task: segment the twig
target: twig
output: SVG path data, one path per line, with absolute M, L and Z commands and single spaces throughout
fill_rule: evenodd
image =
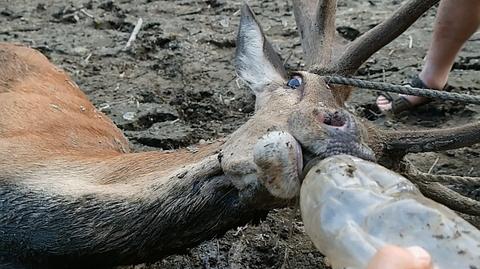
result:
M 83 8 L 81 8 L 80 11 L 81 12 L 88 17 L 93 19 L 95 17 L 93 15 L 89 13 Z
M 201 8 L 197 8 L 193 10 L 182 13 L 177 14 L 180 16 L 192 15 L 197 14 L 202 12 L 203 8 L 199 7 Z
M 91 58 L 92 54 L 93 53 L 89 53 L 88 55 L 84 60 L 85 63 L 88 63 L 90 58 Z
M 283 265 L 282 263 L 281 269 L 290 268 L 289 260 L 288 257 L 289 257 L 288 254 L 288 246 L 286 246 L 283 260 Z
M 284 67 L 285 66 L 293 54 L 293 51 L 290 51 L 290 52 L 283 62 Z
M 431 174 L 434 168 L 437 164 L 439 160 L 439 158 L 438 156 L 428 171 L 427 174 Z
M 139 18 L 134 28 L 126 45 L 124 49 L 128 49 L 135 40 L 137 35 L 139 32 L 141 28 L 143 21 L 143 19 L 141 18 Z
M 21 28 L 11 29 L 13 28 L 7 29 L 9 28 L 0 31 L 0 34 L 10 34 L 12 32 L 23 32 L 38 31 L 42 29 L 43 28 L 37 27 L 27 27 L 25 28 Z
M 219 255 L 220 257 L 220 252 L 219 241 L 220 240 L 216 239 L 216 260 L 218 265 L 220 263 L 219 259 L 220 261 Z
M 293 232 L 295 228 L 295 218 L 296 214 L 299 209 L 300 204 L 298 198 L 295 202 L 294 206 L 292 209 L 291 213 L 289 217 L 290 225 L 289 229 L 289 233 L 288 237 L 290 238 L 293 236 Z
M 475 167 L 471 167 L 467 174 L 468 175 L 469 175 L 473 172 L 474 168 Z

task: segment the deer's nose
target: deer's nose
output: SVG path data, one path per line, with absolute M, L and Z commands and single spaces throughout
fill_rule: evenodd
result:
M 315 110 L 314 113 L 318 122 L 326 126 L 337 129 L 345 131 L 350 128 L 352 124 L 352 120 L 350 116 L 346 113 L 342 111 L 323 111 Z

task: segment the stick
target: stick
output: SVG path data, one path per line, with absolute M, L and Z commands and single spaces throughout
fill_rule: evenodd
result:
M 139 18 L 134 28 L 126 45 L 124 49 L 128 49 L 135 40 L 137 35 L 141 28 L 143 21 L 143 19 L 141 18 Z
M 80 11 L 81 12 L 88 17 L 94 19 L 95 17 L 91 14 L 87 12 L 84 8 L 81 8 Z

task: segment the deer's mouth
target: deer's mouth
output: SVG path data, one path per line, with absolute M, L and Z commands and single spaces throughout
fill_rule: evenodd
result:
M 360 129 L 361 125 L 357 121 L 353 115 L 343 110 L 339 111 L 329 112 L 324 113 L 322 125 L 323 124 L 327 134 L 327 138 L 322 147 L 323 151 L 319 152 L 318 156 L 325 158 L 334 155 L 343 154 L 347 154 L 371 161 L 375 161 L 375 156 L 372 150 L 368 146 L 364 145 Z
M 343 109 L 329 109 L 315 108 L 312 110 L 300 111 L 293 114 L 289 119 L 289 130 L 302 146 L 304 157 L 304 165 L 313 159 L 323 159 L 334 155 L 347 154 L 367 160 L 371 161 L 375 161 L 375 157 L 374 153 L 363 141 L 363 134 L 362 130 L 363 126 L 352 114 Z
M 315 164 L 324 159 L 336 155 L 340 155 L 345 154 L 361 158 L 367 160 L 375 162 L 376 159 L 374 153 L 370 148 L 351 136 L 350 135 L 346 136 L 342 135 L 335 137 L 331 137 L 323 141 L 318 141 L 318 144 L 312 147 L 308 150 L 303 152 L 303 161 L 304 161 L 301 179 L 305 178 L 304 177 Z
M 324 136 L 314 141 L 312 145 L 306 146 L 310 154 L 307 154 L 305 161 L 305 168 L 309 167 L 308 163 L 314 160 L 320 160 L 334 155 L 347 154 L 371 161 L 375 161 L 375 156 L 373 151 L 363 143 L 360 129 L 361 125 L 357 121 L 351 114 L 344 110 L 328 111 L 324 111 L 314 110 L 313 113 L 318 124 L 324 132 Z

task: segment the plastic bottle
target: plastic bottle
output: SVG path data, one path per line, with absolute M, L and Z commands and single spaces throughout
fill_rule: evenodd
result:
M 480 231 L 464 220 L 451 210 L 442 205 L 424 197 L 414 185 L 404 177 L 377 164 L 347 155 L 338 155 L 324 159 L 310 169 L 305 178 L 301 188 L 300 201 L 302 217 L 305 225 L 305 229 L 317 248 L 327 257 L 335 269 L 341 268 L 364 269 L 377 250 L 386 244 L 393 244 L 406 247 L 415 245 L 423 247 L 431 254 L 434 264 L 440 269 L 480 269 Z

